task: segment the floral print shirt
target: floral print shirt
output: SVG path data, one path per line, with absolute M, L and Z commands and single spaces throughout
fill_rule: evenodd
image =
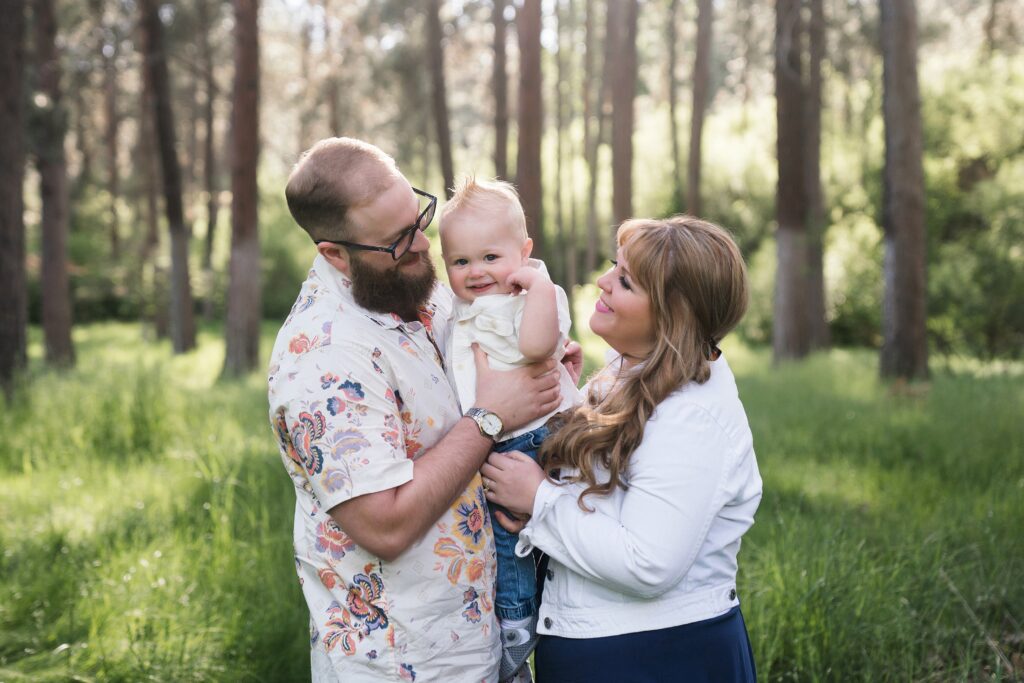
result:
M 413 462 L 452 428 L 461 416 L 438 349 L 445 348 L 452 295 L 446 287 L 438 286 L 416 322 L 404 322 L 396 315 L 371 312 L 354 303 L 350 280 L 319 255 L 276 341 L 269 372 L 270 415 L 284 464 L 295 486 L 294 552 L 297 574 L 311 614 L 310 637 L 313 681 L 496 681 L 500 647 L 492 603 L 496 564 L 493 538 L 479 474 L 425 536 L 394 561 L 385 561 L 356 545 L 327 513 L 335 506 L 354 497 L 397 487 L 413 478 Z

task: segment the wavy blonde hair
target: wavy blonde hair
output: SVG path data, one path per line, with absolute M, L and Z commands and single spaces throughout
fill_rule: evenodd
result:
M 572 469 L 578 472 L 567 480 L 587 484 L 578 502 L 581 508 L 588 510 L 582 499 L 590 494 L 607 495 L 617 487 L 626 487 L 622 477 L 630 458 L 642 440 L 645 425 L 657 406 L 673 392 L 691 382 L 705 383 L 710 375 L 710 362 L 718 356 L 717 344 L 738 323 L 747 309 L 748 295 L 746 268 L 739 249 L 727 231 L 717 225 L 682 214 L 661 220 L 633 219 L 621 224 L 616 237 L 636 286 L 649 296 L 655 336 L 651 353 L 631 368 L 614 371 L 609 367 L 601 373 L 616 372 L 612 377 L 596 377 L 583 405 L 567 415 L 563 426 L 544 442 L 540 459 L 547 471 Z M 599 466 L 609 473 L 608 481 L 599 484 L 595 473 Z

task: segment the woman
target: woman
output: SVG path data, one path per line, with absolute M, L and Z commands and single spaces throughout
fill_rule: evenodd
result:
M 746 271 L 738 248 L 723 228 L 682 215 L 665 220 L 630 220 L 619 228 L 617 263 L 597 281 L 601 292 L 589 325 L 617 354 L 587 386 L 587 400 L 544 445 L 541 456 L 544 469 L 520 454 L 493 454 L 482 470 L 489 501 L 531 518 L 521 531 L 517 553 L 539 548 L 550 557 L 537 629 L 543 635 L 535 656 L 537 679 L 540 683 L 675 681 L 755 681 L 754 663 L 734 584 L 741 536 L 751 527 L 762 492 L 748 424 L 730 368 L 716 345 L 741 319 L 748 301 Z

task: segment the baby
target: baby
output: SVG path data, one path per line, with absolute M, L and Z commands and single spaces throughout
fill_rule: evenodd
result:
M 479 181 L 471 177 L 465 179 L 442 210 L 439 229 L 444 261 L 451 287 L 457 298 L 453 309 L 454 323 L 447 354 L 449 375 L 464 411 L 473 405 L 475 397 L 475 365 L 471 345 L 476 342 L 488 356 L 490 367 L 503 370 L 552 357 L 561 361 L 570 328 L 568 302 L 564 290 L 553 284 L 542 261 L 529 258 L 533 244 L 527 234 L 524 213 L 513 185 L 499 181 Z M 498 680 L 510 679 L 527 659 L 537 642 L 536 628 L 537 610 L 535 570 L 532 558 L 515 556 L 517 536 L 504 530 L 495 520 L 492 513 L 498 568 L 495 608 L 501 629 L 503 651 Z M 550 416 L 579 403 L 579 392 L 564 366 L 558 363 L 562 401 L 558 409 L 519 430 L 497 436 L 494 452 L 520 451 L 535 459 L 540 445 L 548 432 L 545 425 Z

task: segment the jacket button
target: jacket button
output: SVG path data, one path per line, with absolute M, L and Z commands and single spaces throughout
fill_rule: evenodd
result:
M 549 617 L 545 617 L 544 622 L 544 624 L 545 628 L 550 629 L 552 626 L 553 622 L 551 618 Z
M 735 600 L 737 594 L 735 589 L 731 589 L 729 593 L 729 600 Z
M 554 578 L 554 574 L 553 570 L 547 568 L 546 573 L 546 577 L 549 581 L 550 580 Z

